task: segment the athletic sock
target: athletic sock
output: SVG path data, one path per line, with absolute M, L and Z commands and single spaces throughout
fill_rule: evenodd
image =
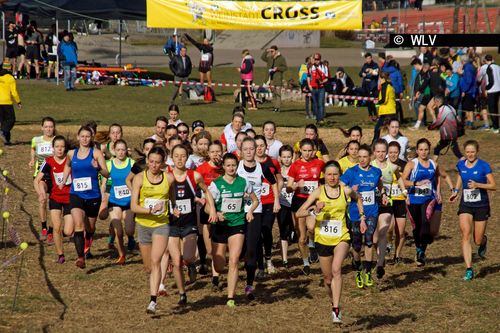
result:
M 44 221 L 42 223 L 41 221 L 42 229 L 47 229 L 47 223 L 48 222 Z
M 315 248 L 315 245 L 313 240 L 311 239 L 309 239 L 308 243 L 308 247 L 311 248 Z
M 82 231 L 77 231 L 79 232 L 74 232 L 74 239 L 75 247 L 78 257 L 84 257 L 84 232 Z
M 367 272 L 371 272 L 372 266 L 372 262 L 370 261 L 365 261 L 364 263 L 365 271 Z
M 421 121 L 419 120 L 417 120 L 414 127 L 417 128 L 419 128 L 421 124 Z
M 246 281 L 247 281 L 247 285 L 252 286 L 255 279 L 255 274 L 256 268 L 255 266 L 251 266 L 247 264 L 246 267 L 247 276 Z
M 214 286 L 218 286 L 219 284 L 219 277 L 217 276 L 213 276 L 212 279 L 212 283 Z
M 199 255 L 200 264 L 203 265 L 207 264 L 206 263 L 207 252 L 204 240 L 202 235 L 198 235 L 197 243 Z
M 310 266 L 310 263 L 308 258 L 304 259 L 303 260 L 303 265 L 306 266 Z
M 48 230 L 48 234 L 53 234 L 53 227 L 49 227 Z
M 362 268 L 362 262 L 360 261 L 354 261 L 354 265 L 356 269 L 356 270 L 360 271 Z
M 151 301 L 156 303 L 157 301 L 157 296 L 155 295 L 153 296 L 152 294 L 150 297 L 150 301 Z

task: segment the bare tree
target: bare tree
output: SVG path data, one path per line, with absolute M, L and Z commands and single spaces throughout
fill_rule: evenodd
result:
M 459 14 L 461 2 L 461 0 L 455 0 L 454 2 L 453 21 L 453 33 L 458 33 L 459 18 Z
M 482 0 L 482 6 L 484 19 L 486 26 L 486 32 L 491 33 L 491 29 L 490 22 L 487 9 L 486 8 L 486 0 Z M 500 12 L 499 13 L 500 15 Z

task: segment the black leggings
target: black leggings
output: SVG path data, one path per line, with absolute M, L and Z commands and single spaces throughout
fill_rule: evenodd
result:
M 433 243 L 433 238 L 430 231 L 430 221 L 427 219 L 426 212 L 429 202 L 424 204 L 411 204 L 407 206 L 409 215 L 413 228 L 413 235 L 415 242 L 416 247 L 424 251 L 425 251 L 427 245 Z
M 277 216 L 280 235 L 280 239 L 284 241 L 288 240 L 291 235 L 292 231 L 294 230 L 292 212 L 291 207 L 289 207 L 281 206 L 281 209 Z
M 276 215 L 273 211 L 274 204 L 267 204 L 263 206 L 262 221 L 262 239 L 263 241 L 265 258 L 270 259 L 272 254 L 272 250 L 273 240 L 272 231 Z
M 262 213 L 253 213 L 254 220 L 247 225 L 246 240 L 246 261 L 247 281 L 247 285 L 252 285 L 254 281 L 257 262 L 257 258 L 259 250 L 259 247 L 262 247 L 260 241 L 262 230 Z
M 443 140 L 441 139 L 438 143 L 436 147 L 434 149 L 434 155 L 439 155 L 442 149 L 443 149 L 451 145 L 452 150 L 455 156 L 460 160 L 463 156 L 460 150 L 457 140 Z
M 499 128 L 498 105 L 500 97 L 500 92 L 496 92 L 494 93 L 488 93 L 487 95 L 488 107 L 488 111 L 491 115 L 494 130 Z
M 10 143 L 11 137 L 11 131 L 14 126 L 16 120 L 15 115 L 14 106 L 12 105 L 0 105 L 0 116 L 1 130 L 6 140 L 6 141 Z

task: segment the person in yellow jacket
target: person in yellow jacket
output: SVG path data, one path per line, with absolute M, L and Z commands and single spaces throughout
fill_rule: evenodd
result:
M 0 71 L 0 125 L 1 132 L 0 135 L 0 139 L 2 139 L 6 145 L 10 145 L 11 135 L 11 131 L 14 126 L 15 122 L 15 114 L 13 105 L 12 100 L 13 98 L 19 109 L 23 108 L 21 102 L 17 89 L 16 82 L 10 71 L 3 68 Z
M 348 202 L 349 198 L 357 203 L 362 222 L 364 219 L 364 211 L 362 199 L 354 190 L 349 187 L 340 185 L 341 169 L 339 163 L 335 161 L 330 161 L 326 164 L 324 173 L 325 177 L 325 185 L 322 185 L 312 192 L 296 214 L 297 217 L 306 217 L 310 215 L 314 216 L 316 221 L 314 234 L 315 246 L 320 258 L 320 265 L 324 279 L 325 286 L 332 305 L 332 312 L 331 316 L 334 323 L 341 323 L 341 313 L 339 308 L 342 286 L 341 266 L 343 261 L 349 252 L 350 242 L 350 236 L 347 222 Z
M 379 139 L 380 135 L 380 131 L 386 120 L 388 121 L 391 119 L 396 117 L 396 98 L 395 91 L 392 85 L 389 77 L 389 73 L 383 71 L 380 76 L 381 88 L 380 88 L 377 106 L 378 106 L 378 118 L 374 130 L 374 136 L 372 141 L 372 145 Z

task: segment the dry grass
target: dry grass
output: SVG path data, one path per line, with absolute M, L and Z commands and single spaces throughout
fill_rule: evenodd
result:
M 63 265 L 56 264 L 55 248 L 39 244 L 36 237 L 39 227 L 36 197 L 32 188 L 32 179 L 28 164 L 29 139 L 38 132 L 38 126 L 17 126 L 13 134 L 22 143 L 4 149 L 5 153 L 0 159 L 0 166 L 10 171 L 10 181 L 19 188 L 11 191 L 9 204 L 12 220 L 24 241 L 31 244 L 25 255 L 17 308 L 11 313 L 16 271 L 19 262 L 0 273 L 0 332 L 37 331 L 176 331 L 255 331 L 259 329 L 276 332 L 304 331 L 315 332 L 332 331 L 329 303 L 320 284 L 319 266 L 315 265 L 310 277 L 299 275 L 300 264 L 295 245 L 291 249 L 293 266 L 288 273 L 281 271 L 274 279 L 266 279 L 257 284 L 257 300 L 248 305 L 241 295 L 244 282 L 239 283 L 236 309 L 230 310 L 225 307 L 225 292 L 215 293 L 209 290 L 209 277 L 203 277 L 188 291 L 189 306 L 178 309 L 175 289 L 169 288 L 170 296 L 159 299 L 159 313 L 152 318 L 144 313 L 148 300 L 148 279 L 142 269 L 140 256 L 136 253 L 128 256 L 128 264 L 123 267 L 115 267 L 106 246 L 107 222 L 98 222 L 97 238 L 93 248 L 97 259 L 89 260 L 87 270 L 77 270 L 73 264 L 75 253 L 73 244 L 66 242 L 65 247 L 68 262 Z M 480 261 L 475 257 L 474 262 L 477 279 L 467 283 L 462 280 L 464 269 L 460 247 L 460 239 L 455 206 L 445 204 L 440 238 L 428 250 L 428 265 L 418 270 L 412 262 L 414 252 L 410 242 L 404 250 L 406 264 L 398 267 L 388 265 L 386 277 L 369 290 L 357 290 L 354 284 L 354 276 L 346 259 L 344 269 L 344 289 L 342 305 L 345 322 L 339 329 L 343 331 L 416 332 L 456 332 L 460 331 L 491 332 L 498 330 L 498 312 L 500 259 L 497 254 L 500 248 L 496 235 L 500 232 L 498 224 L 498 194 L 492 194 L 492 216 L 488 228 L 489 241 L 488 258 Z M 481 144 L 482 156 L 492 164 L 497 175 L 500 168 L 500 159 L 497 148 L 500 142 L 497 136 L 480 133 L 473 133 Z M 320 130 L 333 156 L 346 141 L 337 130 Z M 136 146 L 151 129 L 126 127 L 126 139 Z M 286 143 L 293 143 L 301 136 L 301 129 L 279 129 L 279 135 Z M 436 132 L 407 133 L 414 144 L 419 135 L 428 137 L 435 143 L 438 138 Z M 449 153 L 443 160 L 444 167 L 451 171 L 456 158 Z M 17 252 L 9 242 L 9 248 L 0 250 L 0 260 Z M 72 132 L 77 128 L 59 126 L 60 133 Z M 365 136 L 370 139 L 371 133 L 367 130 Z

